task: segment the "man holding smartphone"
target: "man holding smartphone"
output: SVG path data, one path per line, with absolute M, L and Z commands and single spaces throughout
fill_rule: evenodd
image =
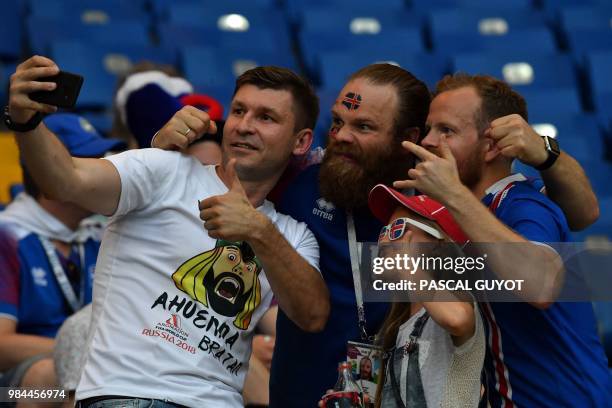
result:
M 303 154 L 309 149 L 319 103 L 310 85 L 288 69 L 264 66 L 247 71 L 237 79 L 231 110 L 224 128 L 222 165 L 206 167 L 190 156 L 153 149 L 133 150 L 101 160 L 72 158 L 49 130 L 32 119 L 38 112 L 51 112 L 55 108 L 32 101 L 27 94 L 48 86 L 35 80 L 60 71 L 53 61 L 36 55 L 20 65 L 12 77 L 8 111 L 12 122 L 22 126 L 16 139 L 29 170 L 46 193 L 111 217 L 97 263 L 88 354 L 77 391 L 78 406 L 92 408 L 145 402 L 151 407 L 242 407 L 241 391 L 250 353 L 253 329 L 270 304 L 273 289 L 280 307 L 298 327 L 307 332 L 321 331 L 329 313 L 329 294 L 318 269 L 318 243 L 305 225 L 277 212 L 266 198 L 294 154 Z M 217 130 L 207 114 L 188 105 L 163 128 L 191 139 Z

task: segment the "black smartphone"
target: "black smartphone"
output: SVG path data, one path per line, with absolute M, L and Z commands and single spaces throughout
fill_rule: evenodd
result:
M 61 71 L 56 75 L 35 80 L 41 82 L 54 82 L 58 85 L 53 91 L 37 91 L 30 94 L 30 99 L 38 102 L 63 108 L 72 108 L 75 106 L 84 78 L 80 75 L 62 71 Z

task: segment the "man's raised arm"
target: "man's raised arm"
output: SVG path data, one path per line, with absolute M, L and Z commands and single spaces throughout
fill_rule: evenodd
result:
M 599 217 L 599 207 L 597 198 L 584 171 L 578 162 L 565 152 L 561 152 L 554 164 L 549 168 L 540 172 L 546 188 L 547 195 L 561 207 L 567 219 L 569 227 L 574 231 L 582 230 L 596 221 Z M 517 159 L 530 166 L 535 167 L 545 162 L 547 158 L 547 153 L 543 139 L 525 121 L 520 115 L 513 114 L 493 120 L 490 127 L 486 132 L 487 136 L 495 140 L 500 151 L 504 156 Z M 580 200 L 575 199 L 580 196 Z
M 26 166 L 44 194 L 54 199 L 74 203 L 93 212 L 108 215 L 112 214 L 117 207 L 121 191 L 120 177 L 114 166 L 108 161 L 96 159 L 73 158 L 56 136 L 41 123 L 35 129 L 25 132 L 16 132 L 16 140 Z M 57 74 L 60 70 L 53 61 L 41 56 L 34 56 L 18 66 L 16 72 L 10 77 L 9 112 L 12 123 L 25 124 L 37 113 L 51 113 L 56 111 L 56 107 L 36 102 L 29 98 L 29 94 L 36 91 L 50 91 L 55 89 L 55 83 L 38 81 L 39 79 Z

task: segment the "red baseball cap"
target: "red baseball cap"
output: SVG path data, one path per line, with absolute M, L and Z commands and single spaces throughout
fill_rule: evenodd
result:
M 454 219 L 446 207 L 426 195 L 411 196 L 407 196 L 393 189 L 382 184 L 378 184 L 371 190 L 368 201 L 370 209 L 376 218 L 386 224 L 398 205 L 400 205 L 428 219 L 433 221 L 455 242 L 461 245 L 465 245 L 469 240 Z

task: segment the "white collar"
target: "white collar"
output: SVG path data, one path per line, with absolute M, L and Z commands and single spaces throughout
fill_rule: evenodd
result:
M 499 180 L 485 190 L 485 195 L 491 194 L 495 195 L 496 194 L 503 189 L 512 182 L 523 181 L 528 180 L 525 176 L 520 173 L 516 173 L 518 174 L 513 174 L 504 178 Z
M 100 231 L 100 227 L 94 228 L 90 225 L 81 224 L 78 229 L 74 231 L 70 229 L 46 210 L 33 198 L 24 192 L 22 192 L 8 205 L 4 211 L 0 212 L 0 222 L 10 228 L 20 238 L 32 232 L 52 240 L 58 240 L 64 242 L 84 242 L 91 238 L 99 240 Z

